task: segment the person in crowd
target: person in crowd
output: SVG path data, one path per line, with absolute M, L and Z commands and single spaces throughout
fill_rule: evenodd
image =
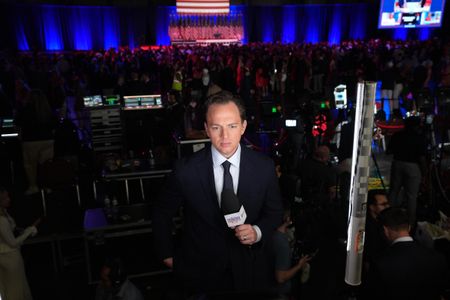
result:
M 329 164 L 328 165 L 330 153 L 328 146 L 322 145 L 316 148 L 311 158 L 304 160 L 300 167 L 299 173 L 302 181 L 302 196 L 304 200 L 318 206 L 323 206 L 327 204 L 336 197 L 336 188 L 337 174 Z
M 384 254 L 375 261 L 371 267 L 369 276 L 370 290 L 370 294 L 373 299 L 441 299 L 442 292 L 448 282 L 446 261 L 443 256 L 432 249 L 426 248 L 416 243 L 410 235 L 410 224 L 407 211 L 401 208 L 392 207 L 384 210 L 380 213 L 379 220 L 383 226 L 384 234 L 391 244 Z
M 257 92 L 257 96 L 261 99 L 257 99 L 259 100 L 268 96 L 268 87 L 269 81 L 262 67 L 260 67 L 256 69 L 255 83 L 256 88 Z
M 415 67 L 412 74 L 411 90 L 413 95 L 414 100 L 413 105 L 413 111 L 417 111 L 421 109 L 423 104 L 423 99 L 418 95 L 422 92 L 426 92 L 425 90 L 427 81 L 429 77 L 427 66 L 427 62 L 422 62 Z
M 204 118 L 203 117 L 202 107 L 200 104 L 198 99 L 191 98 L 185 109 L 184 114 L 184 129 L 185 137 L 189 139 L 202 138 L 206 138 L 206 137 L 203 125 Z
M 145 88 L 145 86 L 144 82 L 139 80 L 139 75 L 137 71 L 132 71 L 131 74 L 131 80 L 127 82 L 125 90 L 125 95 L 142 95 Z
M 390 62 L 387 62 L 385 68 L 382 70 L 380 78 L 381 80 L 381 110 L 384 110 L 384 105 L 385 101 L 388 101 L 389 103 L 390 114 L 392 114 L 394 107 L 394 101 L 393 94 L 395 83 L 395 77 L 396 73 L 395 72 L 394 64 L 392 61 L 388 61 Z
M 257 291 L 268 287 L 270 273 L 267 264 L 267 256 L 266 241 L 271 241 L 272 234 L 282 221 L 283 211 L 280 193 L 273 161 L 269 158 L 240 145 L 240 140 L 245 131 L 247 124 L 245 110 L 241 102 L 228 92 L 223 91 L 210 97 L 205 104 L 206 114 L 205 129 L 212 145 L 179 162 L 159 200 L 154 206 L 152 219 L 155 245 L 158 255 L 166 266 L 173 269 L 182 289 L 188 294 L 230 292 L 236 293 Z M 222 191 L 230 192 L 236 195 L 244 207 L 246 214 L 245 223 L 229 229 L 221 211 L 222 201 L 228 201 L 229 197 L 222 197 Z M 182 206 L 184 219 L 181 240 L 175 246 L 172 234 L 172 219 Z
M 387 154 L 393 154 L 393 160 L 391 168 L 390 182 L 389 199 L 392 206 L 400 206 L 403 200 L 400 196 L 400 192 L 403 187 L 404 197 L 406 201 L 409 216 L 412 223 L 416 220 L 417 197 L 421 183 L 423 174 L 426 172 L 426 161 L 427 143 L 425 138 L 420 132 L 420 118 L 416 117 L 410 117 L 405 120 L 405 127 L 402 131 L 395 133 L 392 137 L 387 150 Z
M 382 225 L 379 220 L 379 214 L 390 205 L 387 198 L 386 191 L 382 189 L 373 189 L 368 192 L 366 226 L 366 232 L 364 246 L 364 271 L 367 272 L 370 268 L 370 264 L 374 262 L 377 257 L 382 254 L 385 249 L 387 248 L 388 244 L 384 234 Z
M 4 188 L 0 186 L 0 299 L 5 300 L 31 300 L 32 297 L 26 276 L 24 264 L 20 251 L 20 247 L 28 237 L 36 235 L 37 231 L 36 227 L 40 221 L 39 219 L 16 236 L 15 237 L 16 225 L 14 220 L 7 211 L 11 204 L 11 200 L 8 191 Z
M 176 93 L 177 97 L 177 101 L 182 102 L 181 95 L 182 97 L 183 87 L 183 71 L 181 67 L 180 69 L 176 70 L 173 77 L 172 86 L 172 91 Z
M 146 95 L 153 94 L 155 90 L 155 89 L 152 82 L 151 82 L 149 73 L 148 72 L 144 72 L 141 76 L 142 89 L 141 92 L 142 95 Z
M 185 121 L 185 109 L 183 105 L 178 102 L 177 101 L 175 92 L 169 92 L 168 95 L 166 108 L 165 113 L 165 118 L 164 118 L 169 136 L 175 134 L 176 136 L 183 137 L 185 134 L 185 127 L 184 129 Z
M 298 260 L 293 263 L 291 240 L 294 238 L 289 236 L 288 230 L 293 224 L 290 210 L 286 210 L 283 219 L 283 223 L 278 227 L 273 236 L 274 269 L 276 284 L 277 282 L 276 288 L 279 299 L 289 299 L 293 292 L 295 285 L 300 283 L 298 282 L 292 282 L 303 269 L 310 267 L 306 265 L 313 258 L 308 255 L 302 255 Z
M 66 98 L 67 94 L 66 87 L 66 81 L 64 77 L 56 72 L 50 72 L 50 75 L 48 88 L 45 94 L 50 107 L 53 111 L 57 111 L 60 116 L 64 118 L 66 111 L 67 107 Z
M 403 96 L 403 92 L 406 80 L 405 76 L 404 67 L 401 61 L 395 65 L 394 70 L 394 78 L 395 82 L 393 90 L 393 100 L 391 104 L 390 102 L 390 107 L 392 115 L 394 115 L 397 110 L 398 112 L 400 107 L 399 104 L 400 98 L 402 98 L 402 100 L 405 100 Z
M 100 274 L 100 281 L 96 289 L 95 296 L 95 300 L 114 300 L 118 299 L 123 300 L 143 300 L 144 298 L 142 294 L 138 288 L 128 279 L 123 264 L 118 258 L 114 260 L 106 263 L 102 266 Z
M 37 180 L 37 175 L 38 165 L 43 163 L 48 160 L 52 159 L 54 155 L 54 136 L 55 130 L 58 120 L 52 111 L 45 95 L 41 90 L 31 90 L 28 101 L 24 108 L 18 112 L 16 119 L 16 123 L 21 132 L 23 158 L 23 162 L 28 182 L 28 188 L 25 192 L 26 196 L 39 192 Z
M 117 79 L 117 82 L 113 90 L 113 93 L 120 96 L 120 101 L 122 105 L 124 104 L 123 101 L 123 96 L 127 94 L 126 91 L 126 86 L 125 79 L 124 75 L 120 74 Z

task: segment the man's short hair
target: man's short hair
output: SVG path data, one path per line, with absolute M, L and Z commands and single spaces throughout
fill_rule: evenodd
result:
M 373 190 L 369 190 L 368 195 L 367 205 L 369 206 L 372 205 L 376 205 L 377 203 L 375 197 L 375 196 L 380 195 L 388 196 L 385 190 L 383 189 L 371 189 Z
M 240 117 L 242 121 L 246 120 L 246 116 L 245 107 L 240 99 L 235 96 L 230 92 L 223 90 L 210 96 L 207 100 L 204 105 L 205 113 L 205 117 L 208 112 L 208 110 L 211 105 L 218 104 L 225 105 L 223 104 L 233 103 L 237 106 L 239 111 Z
M 405 209 L 397 207 L 390 207 L 385 209 L 381 212 L 379 216 L 379 220 L 381 224 L 389 229 L 396 231 L 405 230 L 409 230 L 410 222 L 407 211 Z

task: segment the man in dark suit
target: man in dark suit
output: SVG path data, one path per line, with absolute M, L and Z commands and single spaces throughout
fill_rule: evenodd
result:
M 439 299 L 448 280 L 446 262 L 443 256 L 431 249 L 423 247 L 415 242 L 409 234 L 410 228 L 407 211 L 400 208 L 393 207 L 383 210 L 380 214 L 379 220 L 383 225 L 385 235 L 392 244 L 387 250 L 373 265 L 370 270 L 370 285 L 372 290 L 370 294 L 376 299 Z
M 206 116 L 205 129 L 212 145 L 179 162 L 154 209 L 153 218 L 153 229 L 156 248 L 165 265 L 173 269 L 176 277 L 188 293 L 233 292 L 254 291 L 269 286 L 264 284 L 265 274 L 269 275 L 269 270 L 262 267 L 266 259 L 264 254 L 266 241 L 270 241 L 272 234 L 282 220 L 283 208 L 273 161 L 269 158 L 240 145 L 240 139 L 246 128 L 245 111 L 240 101 L 227 92 L 221 92 L 210 97 L 206 103 Z M 234 191 L 244 206 L 247 216 L 245 224 L 229 229 L 221 211 L 221 192 L 224 187 L 225 160 L 232 164 L 229 168 Z M 174 244 L 172 233 L 172 219 L 181 207 L 183 210 L 183 227 L 180 241 Z
M 383 225 L 380 223 L 379 218 L 380 213 L 389 206 L 389 204 L 385 190 L 379 189 L 373 189 L 368 192 L 366 224 L 366 230 L 364 246 L 364 267 L 365 271 L 369 271 L 369 265 L 375 261 L 385 250 L 389 245 L 383 231 Z

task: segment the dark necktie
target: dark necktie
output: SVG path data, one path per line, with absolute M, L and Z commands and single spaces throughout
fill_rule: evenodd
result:
M 224 170 L 224 174 L 223 187 L 222 193 L 226 190 L 231 190 L 234 194 L 233 181 L 230 171 L 231 162 L 230 164 L 230 162 L 226 160 L 222 164 Z

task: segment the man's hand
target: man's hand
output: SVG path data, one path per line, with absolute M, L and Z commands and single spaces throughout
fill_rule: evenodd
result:
M 306 263 L 310 261 L 313 257 L 309 255 L 303 255 L 300 260 L 299 260 L 297 264 L 300 270 L 302 268 L 306 265 Z
M 235 228 L 235 235 L 243 245 L 251 245 L 255 243 L 257 239 L 257 235 L 255 230 L 252 225 L 248 224 L 242 224 L 244 225 L 240 225 Z
M 165 259 L 164 258 L 163 262 L 168 268 L 173 269 L 173 257 L 170 257 Z

